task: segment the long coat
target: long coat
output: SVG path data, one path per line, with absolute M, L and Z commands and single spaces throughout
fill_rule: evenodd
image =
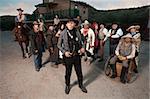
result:
M 66 51 L 69 51 L 70 53 L 71 49 L 69 47 L 69 43 L 67 42 L 69 42 L 67 33 L 67 29 L 64 29 L 60 35 L 57 46 L 58 46 L 59 49 L 63 54 L 64 55 Z M 81 48 L 83 48 L 83 46 L 84 46 L 82 41 L 80 32 L 77 30 L 75 31 L 77 32 L 75 32 L 78 39 L 79 46 L 79 50 Z
M 50 61 L 53 62 L 58 62 L 59 54 L 59 50 L 57 46 L 58 38 L 57 36 L 56 38 L 56 32 L 52 31 L 49 31 L 48 29 L 46 37 L 47 39 L 47 43 L 48 49 L 50 53 Z M 51 49 L 49 48 L 53 48 L 53 53 L 51 53 Z
M 35 51 L 36 50 L 44 52 L 45 51 L 44 47 L 45 41 L 44 36 L 42 32 L 35 33 L 32 31 L 34 30 L 30 31 L 29 36 L 30 34 L 29 38 L 30 36 L 31 46 L 31 50 L 33 54 L 36 54 Z

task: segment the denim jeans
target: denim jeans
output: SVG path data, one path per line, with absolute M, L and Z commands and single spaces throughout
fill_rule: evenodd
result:
M 41 68 L 42 66 L 42 57 L 43 53 L 42 55 L 42 50 L 38 50 L 40 51 L 38 53 L 33 55 L 34 59 L 35 68 Z

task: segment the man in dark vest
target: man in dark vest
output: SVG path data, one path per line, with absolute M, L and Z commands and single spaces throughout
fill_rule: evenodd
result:
M 66 70 L 65 77 L 65 81 L 66 85 L 65 92 L 67 94 L 69 94 L 71 88 L 70 87 L 70 79 L 72 71 L 72 70 L 73 64 L 77 75 L 77 76 L 80 89 L 85 93 L 87 93 L 87 89 L 83 86 L 83 78 L 81 64 L 81 57 L 80 55 L 85 52 L 85 49 L 83 48 L 83 44 L 81 40 L 81 36 L 78 30 L 76 29 L 75 28 L 75 21 L 73 19 L 69 19 L 66 25 L 67 28 L 63 30 L 58 41 L 58 45 L 57 43 L 58 48 L 62 51 L 64 58 L 63 56 L 65 63 Z
M 116 53 L 114 53 L 117 46 L 121 37 L 122 37 L 123 33 L 122 29 L 121 29 L 117 23 L 113 23 L 112 26 L 112 27 L 109 31 L 107 37 L 110 37 L 110 55 L 114 55 Z

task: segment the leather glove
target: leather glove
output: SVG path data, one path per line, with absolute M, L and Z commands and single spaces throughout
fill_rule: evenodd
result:
M 67 51 L 66 53 L 65 51 L 65 56 L 67 57 L 71 57 L 72 55 L 72 53 L 71 53 Z

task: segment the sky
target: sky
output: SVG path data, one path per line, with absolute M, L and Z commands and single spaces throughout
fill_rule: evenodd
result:
M 76 1 L 82 1 L 87 3 L 88 4 L 89 4 L 99 10 L 109 10 L 114 9 L 129 8 L 138 7 L 146 5 L 150 5 L 150 0 L 73 0 Z M 17 13 L 16 9 L 22 7 L 20 8 L 24 9 L 24 13 L 27 13 L 32 14 L 32 12 L 36 9 L 35 6 L 36 5 L 40 3 L 42 3 L 43 0 L 0 0 L 0 16 L 3 15 L 16 15 Z

